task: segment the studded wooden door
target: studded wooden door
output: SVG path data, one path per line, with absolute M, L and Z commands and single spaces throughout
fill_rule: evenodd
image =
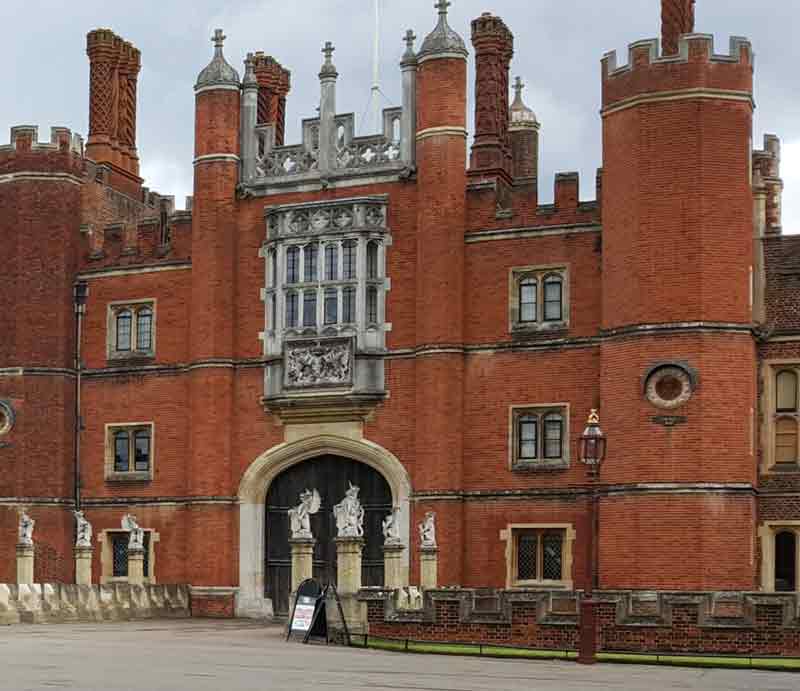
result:
M 381 522 L 392 509 L 391 491 L 387 482 L 379 472 L 367 465 L 342 457 L 326 455 L 304 461 L 287 469 L 273 481 L 268 492 L 266 502 L 265 596 L 271 598 L 275 615 L 288 615 L 291 575 L 291 552 L 289 542 L 289 527 L 288 510 L 299 503 L 299 494 L 306 489 L 318 489 L 322 502 L 319 512 L 311 517 L 311 529 L 316 541 L 313 560 L 313 576 L 324 584 L 336 582 L 336 527 L 332 508 L 342 500 L 350 482 L 360 488 L 359 498 L 365 510 L 364 527 L 365 542 L 362 559 L 362 585 L 383 585 L 383 558 L 381 548 L 383 541 Z

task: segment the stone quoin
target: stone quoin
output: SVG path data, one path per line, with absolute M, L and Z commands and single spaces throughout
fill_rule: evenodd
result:
M 489 12 L 468 23 L 442 0 L 431 32 L 397 30 L 402 96 L 382 114 L 380 131 L 365 134 L 337 97 L 336 55 L 354 48 L 323 42 L 318 74 L 292 74 L 274 57 L 254 51 L 235 69 L 221 29 L 214 32 L 212 58 L 195 80 L 194 192 L 184 209 L 143 185 L 135 136 L 140 51 L 108 28 L 89 32 L 89 128 L 87 140 L 59 127 L 42 143 L 36 126 L 12 127 L 10 143 L 0 147 L 0 514 L 0 583 L 16 584 L 16 529 L 21 510 L 36 520 L 35 544 L 25 548 L 25 582 L 75 584 L 76 510 L 91 528 L 80 548 L 80 584 L 188 584 L 195 614 L 259 617 L 286 614 L 298 578 L 291 565 L 328 583 L 344 573 L 349 616 L 365 610 L 354 598 L 359 587 L 451 586 L 571 592 L 588 587 L 591 485 L 577 447 L 589 410 L 599 409 L 608 444 L 598 491 L 597 591 L 759 592 L 798 591 L 800 576 L 800 237 L 781 234 L 780 140 L 771 134 L 753 151 L 753 47 L 736 36 L 721 53 L 710 34 L 694 33 L 694 0 L 662 0 L 663 38 L 631 43 L 626 61 L 612 52 L 601 59 L 603 159 L 594 200 L 580 200 L 577 173 L 557 173 L 552 205 L 537 200 L 539 141 L 548 131 L 523 93 L 531 73 L 512 81 L 514 44 L 525 36 Z M 304 113 L 298 142 L 287 141 L 292 82 L 319 78 L 319 112 Z M 336 518 L 351 499 L 358 487 L 358 530 L 337 542 Z M 293 545 L 289 511 L 310 490 L 317 510 L 295 515 L 298 543 Z M 416 527 L 435 515 L 435 548 L 422 548 Z M 476 60 L 474 121 L 467 113 L 469 52 Z M 119 520 L 130 513 L 141 527 L 134 548 Z M 384 613 L 369 603 L 373 624 Z

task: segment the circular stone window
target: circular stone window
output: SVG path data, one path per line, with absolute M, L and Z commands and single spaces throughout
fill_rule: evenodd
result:
M 10 405 L 4 401 L 0 401 L 0 436 L 8 433 L 14 425 L 14 412 Z
M 692 397 L 692 381 L 688 372 L 678 366 L 666 366 L 655 370 L 647 379 L 645 390 L 646 397 L 648 401 L 659 408 L 672 409 L 682 406 Z

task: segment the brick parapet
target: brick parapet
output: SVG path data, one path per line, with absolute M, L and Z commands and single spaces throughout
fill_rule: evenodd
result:
M 39 127 L 30 125 L 11 126 L 9 143 L 0 145 L 0 175 L 29 173 L 59 174 L 80 179 L 84 175 L 83 140 L 81 136 L 64 127 L 52 127 L 49 141 L 39 141 Z

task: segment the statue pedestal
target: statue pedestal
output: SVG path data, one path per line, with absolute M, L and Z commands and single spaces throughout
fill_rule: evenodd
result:
M 74 548 L 75 568 L 75 582 L 79 585 L 91 585 L 92 579 L 92 548 L 84 546 L 77 546 Z
M 404 586 L 402 557 L 405 548 L 403 544 L 395 544 L 389 543 L 383 545 L 382 549 L 384 556 L 384 587 L 393 590 L 398 589 Z
M 422 547 L 420 554 L 420 586 L 423 590 L 430 589 L 434 589 L 438 587 L 438 548 L 432 548 Z
M 34 584 L 34 546 L 26 544 L 18 544 L 16 548 L 17 570 L 17 584 Z
M 341 537 L 335 539 L 337 554 L 337 590 L 339 594 L 345 618 L 350 629 L 358 630 L 362 629 L 365 623 L 365 614 L 364 603 L 358 602 L 357 595 L 362 585 L 362 552 L 364 544 L 363 538 L 353 537 Z
M 144 585 L 144 549 L 129 549 L 128 554 L 128 581 L 130 585 Z
M 300 583 L 307 579 L 312 578 L 313 572 L 313 552 L 316 541 L 312 538 L 295 538 L 288 540 L 291 547 L 291 593 L 295 594 Z

